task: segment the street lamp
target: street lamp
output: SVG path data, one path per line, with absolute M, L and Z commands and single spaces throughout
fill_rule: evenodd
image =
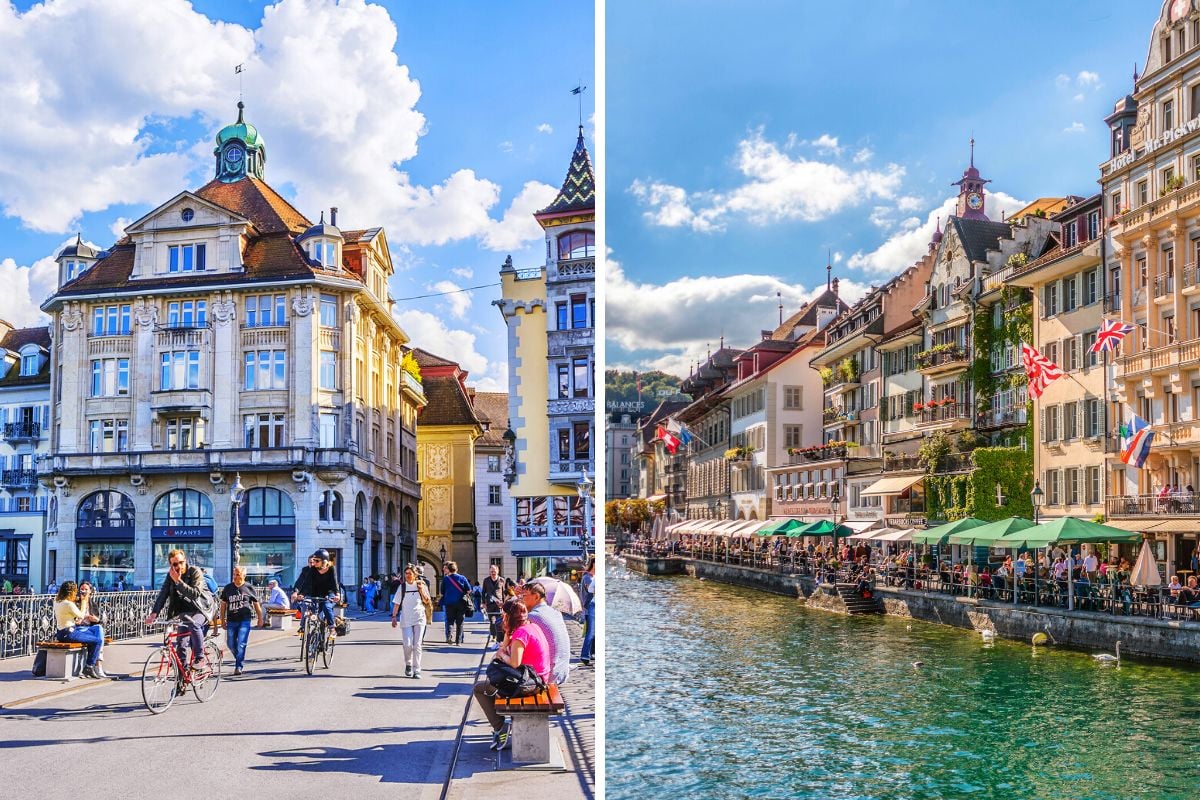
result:
M 1035 485 L 1030 494 L 1033 510 L 1033 522 L 1038 525 L 1039 519 L 1039 513 L 1040 507 L 1045 503 L 1044 491 L 1041 489 L 1039 481 L 1035 480 Z
M 578 495 L 583 507 L 584 525 L 581 540 L 582 549 L 585 566 L 588 555 L 590 530 L 591 526 L 589 498 L 593 483 L 588 477 L 586 472 L 583 472 L 576 486 Z
M 830 502 L 833 517 L 833 521 L 835 525 L 838 523 L 838 517 L 841 503 L 838 486 L 833 486 L 833 493 Z
M 241 545 L 239 512 L 245 489 L 240 480 L 240 473 L 235 473 L 235 482 L 230 488 L 230 497 L 232 508 L 232 530 L 233 564 L 234 569 L 240 565 Z
M 447 552 L 444 542 L 439 546 L 440 566 L 444 567 L 446 560 Z

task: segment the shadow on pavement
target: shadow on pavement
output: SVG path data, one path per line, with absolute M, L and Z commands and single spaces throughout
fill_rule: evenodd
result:
M 310 773 L 344 773 L 377 777 L 381 782 L 412 784 L 440 785 L 442 778 L 429 776 L 430 765 L 436 761 L 439 749 L 446 745 L 442 741 L 414 741 L 398 744 L 374 746 L 358 749 L 329 747 L 307 748 L 263 752 L 258 754 L 264 758 L 280 759 L 279 763 L 249 767 L 261 771 L 294 771 Z
M 71 744 L 93 744 L 150 740 L 159 740 L 163 741 L 212 738 L 229 739 L 240 737 L 258 738 L 277 736 L 306 736 L 318 737 L 351 734 L 360 734 L 377 736 L 408 733 L 427 733 L 440 730 L 456 730 L 454 725 L 443 726 L 385 727 L 358 729 L 320 729 L 283 731 L 271 730 L 255 731 L 237 730 L 138 736 L 103 736 L 73 739 L 68 738 L 0 740 L 0 749 L 43 747 L 52 747 Z M 57 709 L 43 709 L 34 716 L 41 718 L 47 715 L 61 715 L 79 714 L 77 710 Z M 434 748 L 437 742 L 423 743 Z M 148 710 L 145 715 L 150 716 Z M 406 747 L 410 745 L 397 745 Z

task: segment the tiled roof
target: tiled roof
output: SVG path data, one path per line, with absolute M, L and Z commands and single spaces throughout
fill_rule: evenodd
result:
M 508 397 L 507 393 L 481 392 L 476 392 L 474 396 L 474 407 L 476 415 L 482 422 L 488 423 L 488 428 L 484 432 L 476 444 L 501 447 L 505 445 L 503 434 L 508 425 Z
M 433 354 L 420 348 L 413 348 L 412 353 L 417 362 L 420 367 L 457 366 L 457 363 Z
M 583 130 L 581 125 L 577 142 L 565 180 L 555 200 L 545 208 L 536 213 L 540 215 L 574 211 L 593 210 L 595 206 L 595 180 L 589 154 L 584 141 Z
M 184 288 L 257 281 L 279 281 L 312 278 L 319 272 L 309 265 L 304 255 L 297 247 L 288 233 L 280 232 L 255 238 L 250 241 L 243 256 L 245 272 L 204 272 L 136 279 L 130 278 L 134 264 L 134 246 L 130 244 L 115 246 L 106 257 L 59 290 L 56 296 L 72 296 L 111 290 Z
M 462 385 L 456 376 L 450 375 L 422 376 L 422 383 L 428 403 L 419 413 L 417 425 L 479 425 L 480 421 L 474 411 Z
M 234 212 L 250 220 L 261 234 L 280 232 L 301 233 L 313 225 L 303 215 L 266 183 L 252 176 L 230 183 L 214 180 L 197 190 L 195 194 L 226 209 Z
M 992 249 L 997 249 L 1001 238 L 1011 238 L 1011 225 L 1007 223 L 964 219 L 951 215 L 950 220 L 957 230 L 959 240 L 962 244 L 969 259 L 974 262 L 985 262 L 987 258 L 987 250 Z
M 823 292 L 811 300 L 789 317 L 773 331 L 770 338 L 774 340 L 788 340 L 793 330 L 798 326 L 817 326 L 817 308 L 822 307 L 833 307 L 840 313 L 846 309 L 846 305 L 835 292 L 828 288 Z
M 0 339 L 0 347 L 12 353 L 18 353 L 20 348 L 32 343 L 49 351 L 51 344 L 49 326 L 12 329 Z M 39 372 L 32 376 L 21 376 L 20 371 L 20 362 L 13 364 L 6 375 L 0 379 L 0 388 L 8 388 L 29 385 L 48 384 L 50 379 L 50 359 L 46 358 Z

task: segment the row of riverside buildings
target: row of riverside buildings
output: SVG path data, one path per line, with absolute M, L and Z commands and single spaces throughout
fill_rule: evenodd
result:
M 182 547 L 221 582 L 230 577 L 235 529 L 252 583 L 274 578 L 289 586 L 309 551 L 327 548 L 347 586 L 416 561 L 432 576 L 445 560 L 456 560 L 468 578 L 482 577 L 490 563 L 512 576 L 548 566 L 514 547 L 520 501 L 513 501 L 503 472 L 511 453 L 509 395 L 475 391 L 459 364 L 413 344 L 396 320 L 388 286 L 394 267 L 383 228 L 343 229 L 333 207 L 315 224 L 265 182 L 266 143 L 239 105 L 238 119 L 216 135 L 214 179 L 198 189 L 180 193 L 127 227 L 122 238 L 104 251 L 78 240 L 58 253 L 58 289 L 41 307 L 51 320 L 47 327 L 14 329 L 0 321 L 0 580 L 41 588 L 53 581 L 90 579 L 102 589 L 158 585 L 165 574 L 167 550 Z M 547 271 L 561 270 L 561 231 L 558 208 L 577 197 L 566 185 L 552 205 L 535 216 L 546 228 Z M 545 405 L 523 408 L 526 427 L 548 427 Z M 573 238 L 594 229 L 594 216 L 569 227 Z M 571 183 L 580 151 L 592 175 L 581 135 L 567 179 Z
M 960 179 L 956 212 L 938 227 L 923 256 L 850 306 L 839 297 L 836 279 L 799 311 L 746 349 L 723 346 L 696 365 L 682 386 L 692 401 L 663 403 L 642 421 L 633 449 L 637 495 L 663 501 L 670 519 L 772 520 L 837 518 L 853 529 L 922 527 L 968 515 L 986 519 L 1031 515 L 1034 481 L 1044 493 L 1041 516 L 1105 519 L 1109 525 L 1145 534 L 1167 571 L 1187 570 L 1200 539 L 1200 505 L 1189 490 L 1200 487 L 1200 18 L 1194 0 L 1164 2 L 1152 32 L 1143 72 L 1105 120 L 1112 136 L 1095 195 L 1043 197 L 999 221 L 988 216 L 985 180 L 972 160 Z M 1066 372 L 1035 402 L 1028 397 L 1019 344 L 1029 342 Z M 1142 470 L 1121 463 L 1121 428 L 1135 413 L 1150 423 L 1156 437 Z M 699 438 L 672 456 L 655 437 L 656 427 L 674 416 Z M 1136 326 L 1116 353 L 1089 353 L 1105 319 Z M 1160 498 L 1164 487 L 1178 487 L 1182 500 Z

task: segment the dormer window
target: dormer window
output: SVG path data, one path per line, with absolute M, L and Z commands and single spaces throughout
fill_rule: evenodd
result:
M 40 369 L 41 364 L 40 351 L 35 347 L 29 347 L 21 350 L 21 364 L 20 375 L 23 377 L 29 377 L 36 376 Z
M 337 256 L 337 244 L 334 240 L 317 239 L 310 242 L 308 251 L 311 258 L 320 265 L 327 268 L 336 268 L 339 263 Z
M 206 245 L 201 243 L 181 245 L 172 245 L 168 247 L 168 271 L 172 273 L 200 271 L 205 270 L 206 256 Z
M 595 255 L 595 244 L 594 233 L 590 231 L 575 231 L 561 235 L 558 239 L 558 260 L 566 260 L 590 257 Z

